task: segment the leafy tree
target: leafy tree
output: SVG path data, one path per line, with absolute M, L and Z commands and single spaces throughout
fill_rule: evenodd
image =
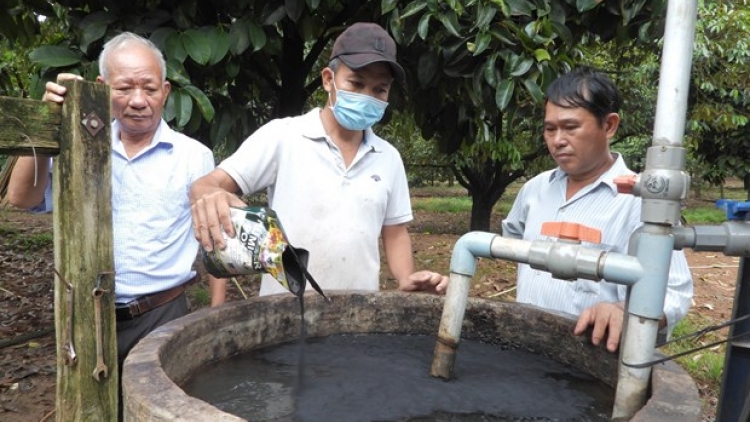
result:
M 318 74 L 326 59 L 330 42 L 347 24 L 358 21 L 376 21 L 386 25 L 400 45 L 399 56 L 409 75 L 408 87 L 391 99 L 395 108 L 404 108 L 416 121 L 425 140 L 437 139 L 440 150 L 450 155 L 458 181 L 468 189 L 474 201 L 471 229 L 488 229 L 491 209 L 509 184 L 524 174 L 535 158 L 545 155 L 539 131 L 543 91 L 549 82 L 581 61 L 580 44 L 593 40 L 650 39 L 660 28 L 654 24 L 662 16 L 664 1 L 626 0 L 435 0 L 417 1 L 255 0 L 202 2 L 195 0 L 136 0 L 126 3 L 112 1 L 64 0 L 26 2 L 31 11 L 61 22 L 68 36 L 56 44 L 35 49 L 31 58 L 42 67 L 43 77 L 50 79 L 61 71 L 75 71 L 91 79 L 98 73 L 96 59 L 104 41 L 121 30 L 131 30 L 149 37 L 166 52 L 169 78 L 174 87 L 166 108 L 166 118 L 179 128 L 213 147 L 219 156 L 233 151 L 241 140 L 269 118 L 301 113 L 320 83 Z
M 376 132 L 395 146 L 400 153 L 404 162 L 410 187 L 418 187 L 437 182 L 444 182 L 453 183 L 453 175 L 448 157 L 438 151 L 436 143 L 425 139 L 419 135 L 420 131 L 411 115 L 391 109 L 388 123 L 375 128 Z
M 659 59 L 661 46 L 660 42 L 632 44 L 618 44 L 615 40 L 605 43 L 589 43 L 582 48 L 583 54 L 582 61 L 608 74 L 613 80 L 623 96 L 623 103 L 620 112 L 621 119 L 618 131 L 611 144 L 612 149 L 621 153 L 629 167 L 635 171 L 642 171 L 645 166 L 645 158 L 648 147 L 651 145 L 656 107 L 660 65 Z
M 0 3 L 0 64 L 0 95 L 15 97 L 39 97 L 43 91 L 38 83 L 29 54 L 34 48 L 54 41 L 60 30 L 56 25 L 38 17 L 26 4 L 35 2 L 26 2 L 18 0 L 7 0 Z M 52 10 L 42 1 L 39 7 L 47 10 Z
M 686 143 L 698 167 L 698 175 L 701 179 L 714 185 L 722 185 L 727 177 L 745 178 L 750 172 L 750 67 L 750 43 L 746 37 L 750 29 L 750 7 L 744 2 L 720 2 L 700 1 L 699 6 L 699 18 L 697 22 L 689 114 L 690 135 Z
M 104 41 L 125 29 L 148 37 L 164 51 L 168 64 L 167 75 L 173 86 L 164 117 L 180 130 L 196 137 L 215 149 L 217 156 L 230 154 L 247 135 L 271 118 L 300 114 L 310 101 L 312 93 L 320 86 L 319 71 L 327 60 L 331 40 L 349 24 L 361 20 L 373 20 L 379 16 L 379 4 L 365 1 L 307 0 L 252 0 L 236 1 L 220 0 L 209 2 L 193 0 L 136 0 L 129 2 L 78 0 L 50 1 L 53 6 L 52 18 L 66 25 L 68 38 L 58 43 L 35 50 L 31 57 L 42 67 L 42 73 L 48 80 L 61 71 L 73 71 L 93 80 L 98 72 L 97 58 Z M 47 15 L 50 9 L 36 12 Z
M 459 183 L 467 188 L 473 199 L 471 230 L 488 230 L 492 207 L 502 195 L 509 184 L 525 175 L 535 160 L 547 154 L 540 134 L 543 92 L 552 80 L 583 61 L 581 46 L 591 42 L 650 40 L 660 32 L 665 3 L 661 1 L 531 0 L 406 1 L 385 0 L 382 5 L 394 36 L 401 45 L 402 61 L 410 71 L 407 108 L 414 116 L 425 138 L 437 138 L 442 151 L 451 155 Z

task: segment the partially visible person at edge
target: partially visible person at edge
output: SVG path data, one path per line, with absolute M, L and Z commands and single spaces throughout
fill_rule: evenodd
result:
M 170 83 L 166 80 L 165 61 L 159 49 L 148 40 L 132 33 L 122 33 L 106 43 L 99 57 L 99 76 L 96 81 L 109 84 L 111 89 L 112 135 L 112 197 L 117 345 L 120 369 L 127 354 L 136 343 L 154 329 L 189 312 L 185 287 L 198 276 L 192 268 L 197 256 L 198 244 L 192 231 L 188 191 L 191 183 L 214 168 L 213 152 L 199 142 L 172 130 L 162 118 L 163 108 L 170 91 Z M 8 194 L 10 203 L 18 207 L 44 212 L 51 210 L 50 157 L 19 157 L 9 181 Z M 43 101 L 62 103 L 67 89 L 57 83 L 47 82 Z M 212 305 L 223 303 L 226 280 L 209 277 L 212 294 Z M 57 81 L 82 78 L 72 74 L 59 74 Z
M 618 194 L 615 177 L 633 173 L 626 165 L 621 154 L 610 151 L 609 143 L 616 133 L 620 120 L 618 113 L 621 102 L 620 92 L 606 75 L 587 68 L 582 68 L 561 76 L 550 85 L 546 94 L 544 125 L 544 137 L 548 150 L 559 167 L 539 174 L 524 184 L 502 226 L 504 236 L 528 240 L 542 239 L 541 227 L 544 222 L 562 221 L 579 223 L 600 230 L 602 238 L 600 245 L 582 244 L 612 252 L 627 253 L 630 236 L 641 224 L 641 199 L 632 195 Z M 623 322 L 626 287 L 605 281 L 576 280 L 569 281 L 552 278 L 551 273 L 535 270 L 526 264 L 518 264 L 517 301 L 572 314 L 579 317 L 573 333 L 581 336 L 592 325 L 591 341 L 598 346 L 603 340 L 611 353 L 618 349 Z M 668 336 L 673 328 L 688 312 L 693 294 L 692 278 L 683 251 L 673 251 L 663 316 L 660 322 L 661 334 Z
M 216 169 L 193 184 L 190 194 L 196 235 L 207 251 L 225 247 L 221 228 L 230 236 L 235 236 L 229 208 L 246 206 L 237 194 L 254 192 L 267 188 L 269 207 L 276 211 L 291 244 L 309 250 L 309 271 L 324 290 L 379 290 L 380 259 L 378 243 L 381 236 L 389 269 L 402 291 L 427 291 L 444 294 L 449 277 L 427 270 L 415 272 L 410 238 L 406 223 L 413 219 L 405 170 L 400 155 L 394 147 L 374 133 L 370 128 L 382 118 L 394 79 L 404 82 L 404 71 L 396 61 L 396 44 L 385 30 L 373 23 L 356 23 L 345 30 L 334 42 L 329 65 L 321 71 L 322 86 L 328 94 L 326 105 L 299 116 L 273 120 L 248 137 L 234 154 L 218 165 Z M 263 276 L 259 295 L 282 293 L 285 289 L 267 274 Z

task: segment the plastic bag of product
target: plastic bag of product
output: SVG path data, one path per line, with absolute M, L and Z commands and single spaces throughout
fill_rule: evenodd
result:
M 211 252 L 202 251 L 203 262 L 208 272 L 217 277 L 231 277 L 244 274 L 267 273 L 274 277 L 285 289 L 298 296 L 303 294 L 308 281 L 315 290 L 325 297 L 325 295 L 317 283 L 307 270 L 309 254 L 307 250 L 290 245 L 276 214 L 273 210 L 263 207 L 248 207 L 244 208 L 230 208 L 236 236 L 232 239 L 223 233 L 226 246 L 222 251 L 215 247 Z

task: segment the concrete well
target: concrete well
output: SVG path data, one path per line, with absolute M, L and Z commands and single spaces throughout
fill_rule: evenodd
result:
M 220 307 L 200 310 L 157 329 L 144 339 L 131 351 L 124 364 L 122 383 L 125 421 L 245 421 L 196 398 L 187 395 L 179 386 L 204 364 L 257 348 L 296 341 L 299 335 L 299 306 L 296 297 L 288 294 L 230 303 Z M 616 382 L 617 356 L 590 344 L 586 338 L 572 336 L 575 320 L 567 315 L 550 313 L 531 306 L 474 298 L 469 299 L 462 331 L 462 338 L 538 353 L 564 364 L 572 366 L 613 387 Z M 437 334 L 444 298 L 427 294 L 389 292 L 369 293 L 331 292 L 332 303 L 327 303 L 316 294 L 305 296 L 306 318 L 309 338 L 349 333 Z M 673 362 L 653 367 L 650 397 L 647 403 L 632 420 L 643 422 L 699 422 L 701 417 L 701 402 L 694 382 L 684 370 Z

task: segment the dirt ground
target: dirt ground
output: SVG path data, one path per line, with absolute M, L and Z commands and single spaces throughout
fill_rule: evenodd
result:
M 56 358 L 55 353 L 53 296 L 53 254 L 51 242 L 40 242 L 39 246 L 28 240 L 38 238 L 34 234 L 51 233 L 51 215 L 33 215 L 5 208 L 0 210 L 0 420 L 7 422 L 41 422 L 54 419 Z M 699 253 L 685 251 L 694 276 L 695 288 L 694 302 L 690 313 L 699 317 L 701 326 L 719 323 L 731 317 L 739 259 L 718 253 Z M 411 229 L 417 266 L 448 274 L 451 250 L 460 233 L 466 232 L 468 224 L 467 216 L 452 214 L 430 214 L 417 212 Z M 504 300 L 514 300 L 515 264 L 501 261 L 480 260 L 471 295 Z M 717 399 L 716 392 L 701 382 L 697 383 L 703 397 L 705 413 L 704 422 L 713 421 Z M 257 287 L 247 280 L 241 280 L 241 285 L 246 294 L 254 296 Z M 230 300 L 243 300 L 237 288 L 229 287 Z M 393 288 L 393 282 L 383 275 L 383 288 Z M 493 231 L 498 223 L 493 220 Z M 3 231 L 2 227 L 13 229 Z

